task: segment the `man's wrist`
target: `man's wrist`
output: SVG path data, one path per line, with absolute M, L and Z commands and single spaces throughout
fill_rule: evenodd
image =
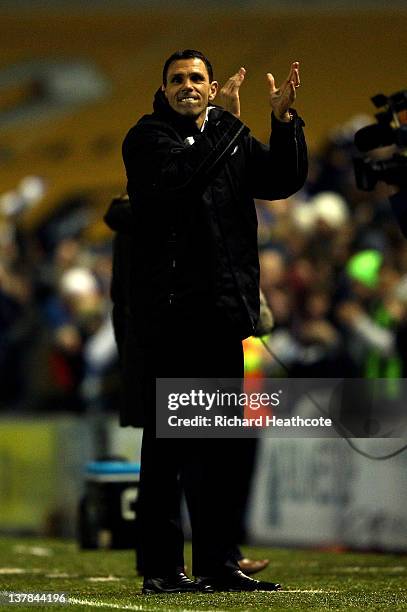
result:
M 273 111 L 273 113 L 276 119 L 281 122 L 288 123 L 293 120 L 293 115 L 289 110 L 287 111 L 281 115 L 279 115 Z

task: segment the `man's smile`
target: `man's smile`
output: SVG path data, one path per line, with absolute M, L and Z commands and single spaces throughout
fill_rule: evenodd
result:
M 193 104 L 199 102 L 199 98 L 197 97 L 187 96 L 183 96 L 178 98 L 178 102 L 183 104 L 187 104 L 191 103 Z

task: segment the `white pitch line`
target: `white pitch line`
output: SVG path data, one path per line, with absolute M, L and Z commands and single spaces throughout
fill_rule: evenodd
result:
M 0 574 L 7 575 L 12 575 L 34 573 L 42 573 L 42 570 L 38 569 L 13 568 L 3 567 L 4 568 L 0 568 Z
M 123 605 L 106 602 L 75 598 L 76 597 L 69 597 L 69 603 L 97 608 L 107 608 L 121 610 L 127 610 L 139 612 L 156 612 L 157 608 L 155 607 L 150 607 L 142 605 Z M 273 593 L 273 596 L 278 597 L 279 594 L 290 594 L 294 593 L 311 594 L 335 594 L 341 592 L 336 590 L 310 589 L 293 589 L 291 590 L 281 590 Z M 186 609 L 176 608 L 177 612 L 202 612 L 202 610 L 191 609 L 189 608 Z M 159 608 L 164 612 L 174 612 L 174 608 Z M 228 611 L 216 608 L 217 612 L 226 612 Z M 257 591 L 260 592 L 267 592 L 265 591 Z M 237 593 L 233 593 L 234 596 Z
M 339 567 L 332 568 L 330 569 L 339 572 L 351 573 L 356 572 L 370 572 L 374 573 L 379 572 L 398 572 L 405 571 L 406 568 L 403 566 L 382 566 L 384 567 L 376 566 L 347 566 L 343 567 L 339 566 Z
M 146 609 L 142 606 L 138 606 L 124 605 L 124 606 L 107 602 L 99 602 L 92 600 L 83 599 L 79 599 L 74 597 L 69 597 L 69 603 L 74 604 L 99 608 L 107 608 L 123 610 L 127 610 L 142 611 Z
M 69 603 L 74 604 L 86 606 L 90 606 L 93 608 L 107 608 L 121 610 L 127 610 L 139 612 L 156 612 L 158 607 L 150 607 L 142 605 L 125 605 L 115 604 L 108 602 L 99 602 L 91 600 L 80 599 L 73 597 L 69 597 Z M 202 612 L 202 610 L 190 609 L 184 609 L 177 607 L 176 612 Z M 175 612 L 175 609 L 176 608 L 159 608 L 164 612 Z M 216 608 L 217 612 L 226 612 L 228 611 Z
M 104 577 L 89 577 L 85 579 L 91 582 L 104 582 L 115 581 L 119 581 L 122 579 L 111 575 Z
M 341 591 L 335 590 L 311 589 L 283 589 L 278 591 L 279 594 L 303 593 L 304 594 L 333 594 L 338 593 Z
M 21 554 L 26 554 L 43 557 L 52 556 L 54 552 L 49 548 L 42 547 L 38 546 L 33 546 L 17 545 L 13 547 L 14 552 Z

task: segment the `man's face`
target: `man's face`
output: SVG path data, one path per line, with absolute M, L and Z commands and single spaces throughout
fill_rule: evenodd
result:
M 167 84 L 161 86 L 170 106 L 174 111 L 183 116 L 195 119 L 196 125 L 200 128 L 205 118 L 207 106 L 215 97 L 218 87 L 217 81 L 210 82 L 209 77 L 205 63 L 200 58 L 193 58 L 173 61 L 168 68 L 167 75 Z

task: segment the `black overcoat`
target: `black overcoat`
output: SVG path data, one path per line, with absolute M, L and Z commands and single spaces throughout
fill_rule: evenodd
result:
M 112 290 L 114 326 L 121 359 L 126 400 L 121 415 L 121 425 L 140 425 L 151 398 L 145 395 L 145 380 L 155 373 L 142 365 L 153 361 L 144 357 L 159 341 L 161 320 L 171 308 L 187 314 L 197 310 L 197 321 L 208 312 L 222 312 L 240 338 L 249 337 L 255 329 L 259 313 L 259 268 L 257 244 L 257 220 L 253 198 L 272 200 L 286 198 L 302 187 L 307 174 L 307 151 L 302 127 L 304 121 L 293 112 L 292 122 L 280 123 L 272 115 L 272 132 L 268 146 L 260 143 L 240 120 L 218 106 L 210 109 L 207 125 L 202 133 L 194 124 L 172 111 L 161 94 L 157 91 L 153 114 L 144 116 L 128 133 L 123 144 L 123 157 L 127 173 L 129 202 L 115 200 L 105 220 L 117 233 L 115 240 Z M 185 139 L 191 136 L 195 139 L 192 145 Z

